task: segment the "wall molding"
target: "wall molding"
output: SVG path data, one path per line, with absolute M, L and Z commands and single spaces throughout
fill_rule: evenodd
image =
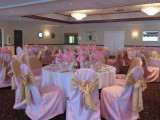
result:
M 151 46 L 139 45 L 124 45 L 124 47 L 133 47 L 137 46 L 142 47 L 160 47 L 160 46 Z
M 71 46 L 74 45 L 72 46 L 78 45 L 76 46 L 80 45 L 84 45 L 82 44 L 27 44 L 30 45 L 57 45 L 62 46 L 67 45 Z M 14 46 L 14 44 L 9 45 L 5 44 L 4 46 Z M 103 45 L 95 45 L 97 46 L 105 46 Z M 95 44 L 88 44 L 90 45 L 94 45 Z

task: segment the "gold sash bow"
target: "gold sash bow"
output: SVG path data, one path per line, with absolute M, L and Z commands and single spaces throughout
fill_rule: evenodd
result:
M 143 90 L 146 89 L 141 87 L 145 87 L 147 86 L 143 86 L 141 85 L 141 81 L 143 78 L 143 74 L 140 78 L 140 80 L 137 80 L 133 74 L 131 73 L 129 73 L 128 78 L 127 76 L 126 82 L 124 86 L 125 87 L 127 87 L 133 85 L 134 87 L 133 92 L 132 105 L 132 109 L 133 113 L 138 113 L 143 110 L 143 103 L 142 92 L 142 88 Z
M 12 69 L 10 69 L 7 74 L 9 74 L 7 75 L 11 77 L 11 80 L 12 90 L 16 89 L 15 78 L 14 73 Z
M 85 105 L 85 109 L 87 110 L 91 110 L 95 112 L 96 110 L 96 108 L 94 102 L 92 101 L 91 94 L 95 91 L 99 89 L 99 82 L 97 74 L 95 78 L 93 78 L 89 83 L 88 80 L 85 80 L 81 81 L 77 79 L 75 75 L 73 75 L 71 82 L 71 90 L 73 90 L 79 88 L 79 90 L 82 94 L 83 98 L 83 101 Z
M 27 75 L 23 74 L 20 75 L 20 91 L 19 95 L 20 93 L 19 98 L 21 103 L 25 98 L 27 102 L 27 105 L 31 105 L 31 96 L 29 84 L 31 84 L 35 86 L 37 86 L 36 82 L 31 72 L 30 71 Z

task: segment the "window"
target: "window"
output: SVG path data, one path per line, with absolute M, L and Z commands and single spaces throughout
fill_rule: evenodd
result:
M 157 31 L 143 31 L 142 36 L 142 41 L 158 41 L 159 32 Z
M 64 36 L 64 44 L 78 44 L 78 33 L 65 33 Z
M 72 44 L 73 44 L 75 40 L 74 41 L 75 37 L 73 36 L 69 36 L 69 43 Z

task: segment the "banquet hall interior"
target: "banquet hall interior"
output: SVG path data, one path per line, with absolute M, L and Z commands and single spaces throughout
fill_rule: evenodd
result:
M 160 0 L 0 0 L 0 120 L 160 120 L 160 29 Z

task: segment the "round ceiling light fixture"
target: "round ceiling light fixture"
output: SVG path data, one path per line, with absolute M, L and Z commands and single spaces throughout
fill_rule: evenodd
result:
M 86 17 L 87 17 L 87 14 L 83 13 L 72 13 L 71 16 L 75 18 L 77 20 L 81 20 Z
M 145 7 L 140 10 L 150 16 L 152 16 L 156 14 L 160 11 L 160 8 L 159 7 L 155 7 L 149 6 L 151 7 Z

